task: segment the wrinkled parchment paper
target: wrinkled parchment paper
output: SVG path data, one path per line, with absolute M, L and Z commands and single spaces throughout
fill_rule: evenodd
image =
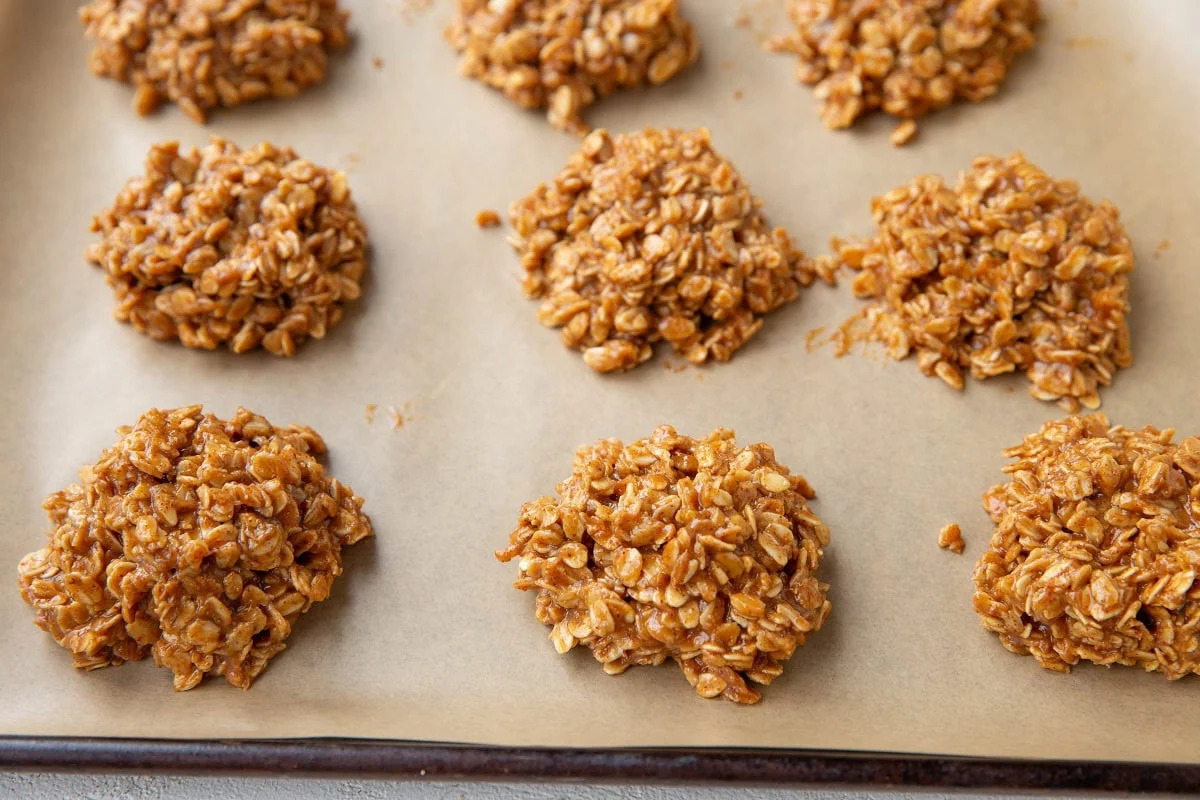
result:
M 971 569 L 991 530 L 979 494 L 1001 477 L 1002 450 L 1060 411 L 1027 396 L 1023 377 L 972 383 L 960 394 L 877 352 L 835 360 L 828 347 L 807 352 L 805 333 L 839 322 L 859 307 L 847 288 L 815 287 L 767 320 L 763 332 L 728 364 L 668 371 L 663 353 L 628 376 L 597 376 L 535 321 L 502 230 L 476 230 L 478 209 L 501 208 L 556 172 L 578 142 L 455 72 L 455 57 L 440 35 L 451 11 L 444 0 L 423 13 L 398 0 L 350 1 L 356 45 L 334 61 L 328 83 L 298 98 L 214 113 L 206 130 L 170 108 L 143 120 L 130 111 L 131 89 L 90 76 L 74 2 L 0 0 L 0 518 L 0 564 L 7 575 L 0 597 L 0 733 L 194 738 L 336 736 L 562 746 L 769 746 L 1017 757 L 1200 761 L 1200 682 L 1085 665 L 1058 676 L 1004 650 L 971 611 Z M 876 117 L 847 134 L 824 131 L 789 58 L 762 52 L 759 39 L 778 22 L 778 1 L 687 0 L 702 41 L 702 61 L 671 85 L 605 102 L 588 119 L 611 129 L 706 125 L 765 202 L 768 215 L 811 253 L 824 252 L 829 235 L 868 232 L 870 198 L 922 172 L 956 173 L 976 154 L 1021 150 L 1053 175 L 1075 177 L 1090 196 L 1115 201 L 1136 245 L 1132 322 L 1135 362 L 1102 397 L 1112 421 L 1200 431 L 1196 194 L 1200 7 L 1190 0 L 1048 2 L 1039 48 L 1020 60 L 998 98 L 922 120 L 918 139 L 899 151 L 887 142 L 893 120 Z M 197 402 L 226 417 L 241 403 L 279 423 L 308 423 L 328 438 L 331 472 L 363 495 L 379 536 L 350 550 L 332 598 L 299 620 L 288 648 L 247 693 L 215 680 L 181 695 L 151 662 L 78 673 L 17 596 L 16 561 L 45 540 L 44 496 L 66 484 L 145 409 Z M 516 568 L 493 560 L 525 502 L 567 476 L 575 446 L 602 437 L 638 438 L 665 421 L 697 437 L 720 425 L 735 428 L 742 443 L 766 441 L 819 491 L 814 507 L 833 531 L 821 575 L 832 584 L 833 614 L 753 708 L 697 698 L 673 664 L 608 678 L 585 650 L 558 657 L 532 615 L 533 597 L 510 589 Z M 371 234 L 373 262 L 364 297 L 325 341 L 309 342 L 295 359 L 196 351 L 152 341 L 110 319 L 112 299 L 100 272 L 84 262 L 89 216 L 107 206 L 155 140 L 201 143 L 211 131 L 250 146 L 263 138 L 295 146 L 304 157 L 345 169 Z M 936 548 L 938 528 L 960 520 L 969 548 L 962 558 Z M 379 405 L 373 425 L 363 418 L 367 403 Z M 392 429 L 389 406 L 405 419 Z M 753 24 L 733 26 L 743 9 Z

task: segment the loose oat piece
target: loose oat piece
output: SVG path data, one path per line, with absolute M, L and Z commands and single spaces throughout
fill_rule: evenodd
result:
M 985 492 L 983 504 L 997 525 L 989 547 L 976 566 L 974 605 L 985 627 L 999 635 L 1001 643 L 1012 652 L 1031 655 L 1045 668 L 1064 672 L 1082 659 L 1105 665 L 1122 664 L 1160 672 L 1174 680 L 1200 671 L 1200 540 L 1200 438 L 1190 437 L 1174 444 L 1173 430 L 1112 428 L 1102 414 L 1050 422 L 1005 453 L 1015 461 L 1004 468 L 1012 479 Z
M 772 448 L 761 443 L 738 449 L 732 431 L 720 429 L 700 441 L 678 434 L 669 426 L 660 426 L 651 437 L 627 445 L 611 438 L 577 450 L 571 477 L 557 485 L 557 495 L 524 504 L 509 546 L 495 553 L 502 562 L 519 558 L 518 589 L 537 591 L 535 618 L 552 628 L 550 639 L 560 655 L 579 645 L 588 647 L 609 674 L 619 674 L 632 665 L 657 665 L 672 657 L 701 696 L 754 704 L 761 696 L 745 680 L 766 685 L 781 674 L 783 664 L 824 622 L 830 610 L 826 585 L 814 577 L 830 533 L 805 503 L 815 495 L 804 478 L 776 462 Z
M 907 119 L 897 125 L 890 136 L 890 140 L 893 145 L 898 147 L 902 146 L 912 139 L 916 135 L 917 127 L 915 121 L 911 119 Z
M 261 346 L 275 355 L 290 356 L 305 338 L 320 338 L 343 317 L 343 304 L 358 298 L 365 267 L 366 230 L 357 213 L 343 174 L 299 158 L 292 150 L 265 143 L 245 151 L 225 140 L 214 137 L 209 147 L 181 151 L 175 141 L 152 146 L 146 161 L 145 176 L 131 179 L 117 197 L 113 207 L 93 219 L 92 228 L 103 240 L 88 249 L 87 257 L 104 269 L 118 302 L 114 315 L 155 339 L 177 339 L 188 347 L 211 349 L 224 345 L 238 354 Z
M 940 530 L 938 540 L 938 546 L 943 549 L 947 549 L 957 554 L 962 554 L 965 548 L 965 543 L 962 538 L 960 526 L 955 523 L 949 523 Z
M 995 94 L 1015 57 L 1035 45 L 1032 29 L 1039 16 L 1037 0 L 789 0 L 788 11 L 797 28 L 792 34 L 771 41 L 771 49 L 799 56 L 798 80 L 814 86 L 822 121 L 830 129 L 847 128 L 861 115 L 876 109 L 911 120 L 960 99 L 976 102 Z M 894 137 L 895 144 L 903 144 L 909 137 Z
M 814 281 L 813 265 L 791 244 L 785 231 L 768 228 L 756 199 L 731 164 L 712 149 L 709 131 L 649 130 L 612 136 L 605 130 L 594 130 L 551 183 L 540 186 L 510 207 L 514 246 L 521 255 L 524 293 L 542 301 L 537 317 L 543 325 L 561 328 L 565 346 L 583 351 L 585 363 L 600 372 L 629 369 L 651 358 L 653 343 L 664 339 L 693 364 L 727 359 L 762 327 L 762 316 L 797 297 L 799 288 Z
M 456 17 L 445 35 L 461 56 L 458 72 L 498 89 L 525 109 L 547 108 L 552 126 L 583 134 L 589 129 L 579 116 L 585 107 L 621 89 L 664 83 L 697 59 L 698 46 L 692 26 L 680 15 L 679 0 L 595 0 L 586 3 L 575 0 L 458 0 Z
M 498 227 L 501 223 L 501 219 L 499 215 L 495 210 L 489 209 L 483 209 L 478 212 L 475 219 L 477 227 L 484 228 Z
M 93 73 L 135 85 L 134 109 L 144 116 L 166 101 L 174 102 L 192 119 L 203 124 L 207 110 L 221 106 L 229 107 L 265 97 L 290 97 L 325 78 L 328 51 L 347 44 L 346 14 L 338 9 L 337 0 L 207 0 L 203 2 L 172 0 L 93 0 L 79 11 L 87 36 L 97 43 L 88 60 Z
M 852 283 L 855 295 L 877 301 L 843 325 L 837 337 L 839 356 L 858 340 L 883 342 L 892 358 L 902 359 L 915 352 L 920 369 L 961 390 L 965 369 L 977 380 L 1021 369 L 1032 383 L 1031 394 L 1041 400 L 1058 400 L 1067 410 L 1100 405 L 1098 387 L 1110 385 L 1115 370 L 1132 362 L 1126 316 L 1128 309 L 1128 274 L 1135 268 L 1131 245 L 1114 206 L 1106 202 L 1094 203 L 1081 195 L 1075 182 L 1052 179 L 1018 153 L 1003 159 L 989 156 L 977 158 L 951 189 L 938 176 L 923 176 L 872 201 L 872 212 L 879 231 L 865 242 L 832 240 L 839 265 L 860 271 Z
M 362 499 L 327 474 L 315 458 L 326 451 L 321 437 L 305 426 L 278 427 L 242 408 L 229 422 L 204 413 L 199 405 L 167 411 L 149 410 L 133 427 L 120 428 L 120 440 L 80 473 L 80 482 L 48 497 L 44 504 L 53 525 L 47 546 L 22 558 L 19 569 L 22 598 L 37 610 L 35 622 L 71 653 L 76 667 L 91 670 L 153 655 L 157 664 L 173 671 L 176 691 L 194 688 L 207 675 L 223 675 L 230 684 L 246 689 L 283 648 L 297 617 L 327 597 L 342 568 L 341 548 L 372 535 L 370 520 L 361 512 Z

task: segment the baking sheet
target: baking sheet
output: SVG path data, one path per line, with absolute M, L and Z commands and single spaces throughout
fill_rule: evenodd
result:
M 450 13 L 445 1 L 422 13 L 403 0 L 350 2 L 356 45 L 334 61 L 330 81 L 296 99 L 215 113 L 202 129 L 171 108 L 144 120 L 130 112 L 130 88 L 89 76 L 74 2 L 0 0 L 0 376 L 0 558 L 12 581 L 0 597 L 0 734 L 197 738 L 345 736 L 515 745 L 784 747 L 1066 759 L 1200 762 L 1198 678 L 1173 683 L 1131 669 L 1082 666 L 1063 677 L 1002 649 L 971 612 L 971 569 L 991 530 L 978 496 L 1001 476 L 1001 450 L 1060 411 L 1027 396 L 1024 378 L 994 379 L 956 394 L 907 363 L 806 351 L 806 332 L 840 322 L 859 306 L 846 288 L 815 287 L 768 319 L 763 331 L 728 364 L 669 371 L 680 359 L 664 353 L 627 376 L 597 376 L 535 321 L 502 230 L 477 231 L 476 210 L 501 208 L 556 172 L 578 142 L 454 71 L 455 57 L 440 35 Z M 998 99 L 929 117 L 906 149 L 889 146 L 890 119 L 876 117 L 847 134 L 820 128 L 810 90 L 793 82 L 793 60 L 759 50 L 780 3 L 691 0 L 685 4 L 702 40 L 702 61 L 671 85 L 606 101 L 588 119 L 611 129 L 706 125 L 765 202 L 768 216 L 811 252 L 823 252 L 829 235 L 868 231 L 870 198 L 922 172 L 953 174 L 977 154 L 1021 150 L 1054 175 L 1076 177 L 1090 196 L 1115 201 L 1135 243 L 1133 364 L 1102 397 L 1113 421 L 1199 431 L 1196 249 L 1197 120 L 1200 96 L 1200 7 L 1189 0 L 1047 2 L 1040 47 L 1018 62 Z M 346 573 L 331 597 L 299 621 L 289 646 L 247 693 L 214 679 L 188 694 L 172 693 L 169 674 L 145 662 L 85 674 L 39 629 L 15 590 L 15 563 L 45 539 L 42 497 L 66 484 L 145 409 L 201 402 L 224 417 L 241 403 L 279 423 L 309 423 L 328 439 L 330 471 L 365 497 L 378 537 L 346 551 Z M 532 616 L 533 597 L 510 589 L 516 567 L 494 562 L 523 501 L 548 492 L 568 472 L 575 446 L 602 437 L 638 438 L 665 421 L 697 437 L 720 425 L 737 429 L 740 442 L 766 441 L 819 492 L 814 507 L 833 531 L 821 576 L 832 584 L 833 614 L 753 708 L 697 698 L 673 664 L 607 677 L 584 649 L 559 658 Z M 155 140 L 201 143 L 211 131 L 248 146 L 262 139 L 293 145 L 304 157 L 347 169 L 374 251 L 364 297 L 325 341 L 308 343 L 295 359 L 199 352 L 152 341 L 109 319 L 113 301 L 100 273 L 83 261 L 89 216 L 107 206 Z M 960 520 L 969 548 L 962 558 L 936 548 L 937 529 Z M 389 406 L 406 420 L 393 430 Z

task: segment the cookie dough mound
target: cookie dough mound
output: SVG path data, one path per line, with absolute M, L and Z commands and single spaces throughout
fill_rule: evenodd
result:
M 810 0 L 789 0 L 789 14 L 796 26 L 794 34 L 772 41 L 773 49 L 796 54 L 800 61 L 797 72 L 800 82 L 814 84 L 823 124 L 834 129 L 850 127 L 859 116 L 876 109 L 911 120 L 959 99 L 978 102 L 996 93 L 1015 57 L 1034 46 L 1035 38 L 1031 31 L 1039 16 L 1037 0 Z
M 649 437 L 624 446 L 618 440 L 602 440 L 577 452 L 571 476 L 557 486 L 557 495 L 524 504 L 509 546 L 496 554 L 501 561 L 519 559 L 518 589 L 537 591 L 536 619 L 552 628 L 550 638 L 559 654 L 586 645 L 609 674 L 619 674 L 632 665 L 657 665 L 672 657 L 701 696 L 754 704 L 761 697 L 745 680 L 767 685 L 782 673 L 783 664 L 824 622 L 830 610 L 826 585 L 814 577 L 830 534 L 805 503 L 815 495 L 805 480 L 776 462 L 772 448 L 761 443 L 738 449 L 731 431 L 720 429 L 700 441 L 678 434 L 669 426 L 661 426 Z
M 344 175 L 299 158 L 292 150 L 264 143 L 245 151 L 228 141 L 215 137 L 207 148 L 181 151 L 175 141 L 151 147 L 143 177 L 131 179 L 118 195 L 112 208 L 93 219 L 92 227 L 103 239 L 88 249 L 88 258 L 103 268 L 117 300 L 116 317 L 157 340 L 177 339 L 187 347 L 213 349 L 223 345 L 238 354 L 261 346 L 275 355 L 290 356 L 306 338 L 320 338 L 343 317 L 343 304 L 358 298 L 365 267 L 366 228 L 359 218 Z
M 548 108 L 549 121 L 556 127 L 583 134 L 588 128 L 579 115 L 585 107 L 619 90 L 664 83 L 697 59 L 698 46 L 692 26 L 681 16 L 678 0 L 595 0 L 585 3 L 574 0 L 458 0 L 457 15 L 445 35 L 460 55 L 459 72 L 498 89 L 521 106 L 530 109 Z
M 26 556 L 18 565 L 22 597 L 37 610 L 35 622 L 71 653 L 77 668 L 95 669 L 153 655 L 157 664 L 173 671 L 175 690 L 192 689 L 207 675 L 222 675 L 233 685 L 246 689 L 284 647 L 297 617 L 328 596 L 335 578 L 342 573 L 341 548 L 372 535 L 371 522 L 361 511 L 362 499 L 327 474 L 315 458 L 326 451 L 322 439 L 308 427 L 277 428 L 243 408 L 227 422 L 192 406 L 168 411 L 150 410 L 131 428 L 121 428 L 119 441 L 80 473 L 80 482 L 50 496 L 44 504 L 53 525 L 47 546 Z
M 1032 383 L 1031 394 L 1040 400 L 1058 400 L 1068 411 L 1099 406 L 1098 387 L 1110 385 L 1115 370 L 1132 362 L 1126 316 L 1129 309 L 1127 276 L 1134 268 L 1133 251 L 1116 209 L 1107 202 L 1094 203 L 1081 195 L 1075 182 L 1052 179 L 1018 153 L 1005 158 L 979 157 L 951 188 L 936 176 L 923 176 L 872 201 L 877 233 L 864 242 L 833 240 L 839 264 L 859 271 L 852 285 L 856 295 L 877 301 L 841 327 L 838 352 L 842 354 L 858 339 L 884 343 L 890 356 L 900 360 L 915 352 L 920 369 L 961 390 L 965 370 L 978 380 L 1021 369 Z
M 346 14 L 338 9 L 337 0 L 211 0 L 207 2 L 181 2 L 177 0 L 93 0 L 79 11 L 88 37 L 97 43 L 89 58 L 92 73 L 133 84 L 136 89 L 133 108 L 140 114 L 148 114 L 166 101 L 175 103 L 193 120 L 204 123 L 207 110 L 220 106 L 233 106 L 265 97 L 290 97 L 325 78 L 328 50 L 346 45 Z
M 984 505 L 997 525 L 989 547 L 976 566 L 974 606 L 986 628 L 998 634 L 1007 650 L 1032 655 L 1044 668 L 1065 672 L 1079 661 L 1136 666 L 1177 679 L 1200 671 L 1200 481 L 1200 438 L 1190 437 L 1174 444 L 1172 431 L 1146 427 L 1136 432 L 1113 426 L 1100 414 L 1049 422 L 1005 454 L 1015 460 L 1005 468 L 1012 481 L 993 487 L 984 496 Z
M 593 131 L 552 182 L 542 185 L 510 208 L 515 247 L 521 256 L 526 295 L 543 300 L 537 316 L 543 325 L 561 328 L 565 346 L 583 351 L 585 363 L 600 372 L 629 369 L 651 358 L 653 343 L 663 339 L 693 364 L 727 359 L 762 327 L 762 316 L 797 297 L 799 288 L 813 282 L 814 270 L 781 229 L 769 229 L 760 210 L 761 205 L 731 164 L 712 149 L 709 131 L 650 130 L 613 136 L 603 130 Z

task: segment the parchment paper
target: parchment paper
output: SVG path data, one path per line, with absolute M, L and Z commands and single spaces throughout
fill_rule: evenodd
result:
M 334 62 L 329 83 L 298 98 L 215 113 L 205 130 L 170 108 L 144 120 L 130 112 L 131 89 L 90 76 L 73 2 L 0 0 L 0 402 L 0 564 L 7 573 L 0 599 L 0 733 L 200 738 L 339 736 L 563 746 L 771 746 L 1019 757 L 1200 761 L 1200 678 L 1173 682 L 1131 669 L 1082 666 L 1064 677 L 1004 650 L 971 611 L 971 569 L 991 530 L 978 497 L 1001 476 L 1001 450 L 1061 411 L 1028 397 L 1023 377 L 970 384 L 961 395 L 918 373 L 915 363 L 805 351 L 806 331 L 840 322 L 859 306 L 847 288 L 816 287 L 768 320 L 761 334 L 729 364 L 670 372 L 662 355 L 627 376 L 597 376 L 536 322 L 502 231 L 476 230 L 475 211 L 506 205 L 557 171 L 578 142 L 482 86 L 459 78 L 441 31 L 450 14 L 447 2 L 415 16 L 404 2 L 350 1 L 357 44 Z M 1018 63 L 998 99 L 937 114 L 922 122 L 918 141 L 898 151 L 886 139 L 894 121 L 876 117 L 848 134 L 821 128 L 810 91 L 793 82 L 794 61 L 758 48 L 781 3 L 756 2 L 749 29 L 732 25 L 741 8 L 730 0 L 689 0 L 704 50 L 701 63 L 665 88 L 620 97 L 594 108 L 589 120 L 612 129 L 706 125 L 765 202 L 768 215 L 810 252 L 824 252 L 829 235 L 869 231 L 869 198 L 926 171 L 952 175 L 977 154 L 1021 150 L 1054 175 L 1076 177 L 1090 196 L 1115 201 L 1135 242 L 1133 339 L 1136 361 L 1102 397 L 1113 421 L 1200 431 L 1196 196 L 1200 8 L 1192 0 L 1047 2 L 1039 48 Z M 44 496 L 66 484 L 144 410 L 201 401 L 224 417 L 242 403 L 278 423 L 308 423 L 328 438 L 331 472 L 363 495 L 379 536 L 351 549 L 333 597 L 300 620 L 286 650 L 247 693 L 215 680 L 181 695 L 150 661 L 85 674 L 72 669 L 68 655 L 34 625 L 14 586 L 17 560 L 45 540 Z M 833 531 L 822 574 L 832 585 L 833 614 L 753 708 L 697 698 L 673 664 L 607 677 L 586 650 L 558 657 L 532 615 L 533 596 L 509 588 L 516 568 L 493 560 L 525 501 L 547 492 L 568 473 L 575 446 L 607 436 L 638 438 L 665 421 L 695 436 L 726 425 L 745 443 L 765 440 L 819 491 L 815 508 Z M 263 139 L 294 145 L 304 157 L 345 168 L 370 231 L 374 261 L 363 299 L 325 341 L 308 343 L 295 359 L 199 352 L 152 341 L 110 319 L 112 299 L 100 272 L 83 261 L 90 215 L 106 207 L 154 140 L 202 143 L 210 131 L 249 145 Z M 962 522 L 969 549 L 961 558 L 936 548 L 937 529 L 953 519 Z M 365 404 L 379 404 L 376 422 L 365 423 Z M 393 431 L 388 406 L 407 420 Z

